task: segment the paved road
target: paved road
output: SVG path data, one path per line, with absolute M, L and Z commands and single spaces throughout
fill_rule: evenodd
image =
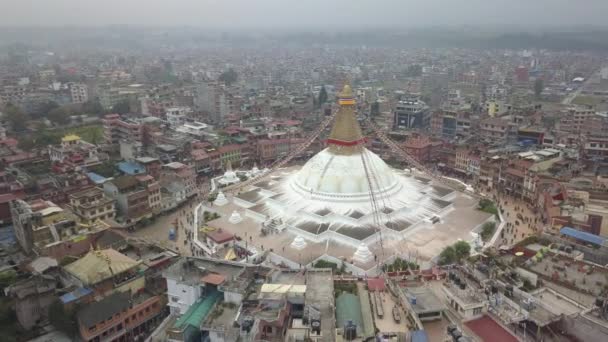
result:
M 153 223 L 145 227 L 140 228 L 135 231 L 127 234 L 128 235 L 146 240 L 152 242 L 157 243 L 162 247 L 169 248 L 178 251 L 181 255 L 192 256 L 191 245 L 187 237 L 193 229 L 191 222 L 193 218 L 193 209 L 196 204 L 196 199 L 192 199 L 178 209 L 171 213 L 157 217 Z M 169 240 L 169 231 L 173 226 L 176 230 L 176 237 L 175 241 Z
M 599 70 L 591 74 L 591 76 L 587 78 L 584 82 L 577 90 L 572 93 L 571 93 L 564 98 L 561 103 L 564 105 L 569 105 L 576 97 L 580 95 L 584 87 L 588 85 L 595 77 L 599 75 L 600 71 Z

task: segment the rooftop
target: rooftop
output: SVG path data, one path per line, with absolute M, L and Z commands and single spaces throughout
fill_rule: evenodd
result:
M 402 290 L 406 296 L 411 299 L 411 304 L 416 314 L 431 312 L 441 311 L 445 310 L 445 306 L 439 299 L 430 289 L 423 287 L 409 287 L 405 288 L 402 288 Z
M 192 326 L 198 329 L 211 311 L 216 302 L 220 299 L 221 295 L 220 291 L 213 291 L 203 298 L 198 301 L 189 308 L 188 311 L 177 320 L 172 328 L 182 330 L 188 325 Z
M 103 250 L 92 250 L 83 257 L 64 267 L 66 271 L 82 281 L 84 283 L 88 285 L 95 284 L 106 279 L 113 277 L 136 267 L 140 263 L 113 249 L 107 249 Z
M 127 291 L 128 292 L 117 292 L 105 297 L 100 301 L 89 304 L 77 313 L 77 317 L 80 323 L 86 327 L 90 327 L 105 320 L 109 317 L 113 317 L 115 314 L 128 309 L 130 306 L 131 293 Z

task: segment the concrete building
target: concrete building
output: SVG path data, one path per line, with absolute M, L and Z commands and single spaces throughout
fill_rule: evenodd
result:
M 145 175 L 133 176 L 128 175 L 122 176 L 115 179 L 105 182 L 103 186 L 105 194 L 116 202 L 117 220 L 127 225 L 132 225 L 145 218 L 150 218 L 160 209 L 161 197 L 159 184 L 151 176 Z
M 188 107 L 171 107 L 166 109 L 165 117 L 171 128 L 175 128 L 179 127 L 185 124 L 189 116 L 192 112 L 192 109 Z
M 101 152 L 97 146 L 83 140 L 78 136 L 73 134 L 62 137 L 60 145 L 50 145 L 48 148 L 49 157 L 51 162 L 63 164 L 70 166 L 77 167 L 75 166 L 88 167 L 98 165 L 109 159 L 108 155 Z
M 10 297 L 14 298 L 14 307 L 18 322 L 24 329 L 29 330 L 38 325 L 41 326 L 48 321 L 49 315 L 49 308 L 56 300 L 57 281 L 52 275 L 43 275 L 37 274 L 9 286 L 4 289 L 6 295 Z
M 557 124 L 557 128 L 562 131 L 569 133 L 579 134 L 586 133 L 590 128 L 589 122 L 594 118 L 595 114 L 595 110 L 588 107 L 582 106 L 572 106 L 565 111 L 560 118 L 559 122 Z
M 504 120 L 500 118 L 495 118 L 494 117 L 485 119 L 480 122 L 480 136 L 492 142 L 506 141 L 508 138 L 511 126 L 509 122 Z
M 198 189 L 196 185 L 196 175 L 195 171 L 193 167 L 179 162 L 172 162 L 162 166 L 160 178 L 160 183 L 163 187 L 173 182 L 177 181 L 183 185 L 185 189 L 186 197 L 190 197 L 198 193 Z
M 129 141 L 137 141 L 141 142 L 143 139 L 143 128 L 141 124 L 131 120 L 124 120 L 117 114 L 108 114 L 102 120 L 105 143 L 111 145 L 118 146 L 120 142 L 124 140 Z
M 401 100 L 397 103 L 393 112 L 393 130 L 404 129 L 422 129 L 427 128 L 430 124 L 430 111 L 428 106 L 422 101 L 413 97 L 412 99 Z
M 34 251 L 38 253 L 47 245 L 56 242 L 60 242 L 63 238 L 77 234 L 78 228 L 75 221 L 67 216 L 63 209 L 49 201 L 39 200 L 28 202 L 21 200 L 16 200 L 11 203 L 11 212 L 13 221 L 15 236 L 20 245 L 26 253 Z
M 443 312 L 446 308 L 439 299 L 430 289 L 422 287 L 405 287 L 401 289 L 410 302 L 410 304 L 415 313 L 421 321 L 430 321 L 442 319 Z
M 71 101 L 73 103 L 84 103 L 88 101 L 88 87 L 86 84 L 82 83 L 70 83 L 68 86 L 70 91 Z
M 144 338 L 149 330 L 162 321 L 163 317 L 162 313 L 163 308 L 160 296 L 140 294 L 136 296 L 128 292 L 118 292 L 90 304 L 78 311 L 76 316 L 78 325 L 78 329 L 81 341 L 89 342 L 106 341 L 135 341 Z
M 79 217 L 79 221 L 84 224 L 90 224 L 98 220 L 110 220 L 114 219 L 115 215 L 114 201 L 106 196 L 102 190 L 96 187 L 92 187 L 92 188 L 80 191 L 69 195 L 70 203 L 70 207 L 75 214 Z

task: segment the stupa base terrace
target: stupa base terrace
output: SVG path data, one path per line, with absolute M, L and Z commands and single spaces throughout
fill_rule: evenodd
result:
M 385 193 L 377 196 L 375 206 L 367 194 L 367 200 L 355 198 L 330 198 L 322 194 L 294 189 L 302 167 L 292 167 L 276 170 L 264 180 L 233 195 L 220 193 L 221 200 L 214 203 L 201 203 L 196 210 L 196 224 L 199 228 L 195 244 L 207 254 L 212 254 L 218 257 L 237 259 L 240 253 L 234 253 L 235 248 L 249 251 L 248 262 L 257 257 L 267 262 L 294 268 L 304 267 L 322 259 L 340 264 L 344 262 L 347 269 L 358 275 L 374 275 L 378 273 L 378 265 L 389 263 L 397 257 L 414 260 L 423 265 L 439 255 L 442 249 L 458 240 L 473 241 L 484 223 L 493 220 L 492 215 L 476 209 L 478 200 L 473 197 L 447 188 L 420 174 L 393 169 L 395 181 Z M 205 232 L 220 232 L 225 236 L 235 235 L 230 242 L 211 241 Z M 204 211 L 218 213 L 221 217 L 203 223 Z

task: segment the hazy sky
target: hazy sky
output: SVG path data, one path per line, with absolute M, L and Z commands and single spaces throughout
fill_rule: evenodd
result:
M 0 26 L 61 26 L 65 25 L 90 26 L 117 24 L 156 26 L 171 26 L 180 25 L 227 28 L 275 27 L 290 28 L 326 28 L 337 27 L 352 28 L 385 27 L 458 26 L 462 25 L 479 26 L 536 26 L 569 27 L 581 25 L 596 25 L 607 26 L 608 0 L 128 0 L 0 0 Z

